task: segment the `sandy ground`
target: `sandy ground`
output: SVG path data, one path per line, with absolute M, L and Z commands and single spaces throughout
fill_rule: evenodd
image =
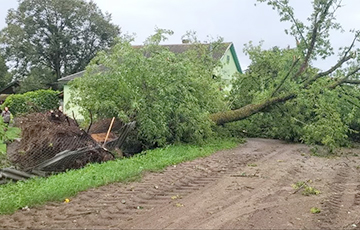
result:
M 107 229 L 111 228 L 118 229 L 235 229 L 357 229 L 360 224 L 360 161 L 360 150 L 348 149 L 342 157 L 332 158 L 322 158 L 311 156 L 307 146 L 299 144 L 288 144 L 279 140 L 249 139 L 247 143 L 231 150 L 221 151 L 209 157 L 169 167 L 161 173 L 147 173 L 141 181 L 125 184 L 117 183 L 83 192 L 70 199 L 70 203 L 49 203 L 43 206 L 19 211 L 12 215 L 0 215 L 0 227 L 7 228 L 82 229 L 86 228 Z M 307 181 L 308 185 L 322 191 L 319 195 L 303 196 L 302 189 L 296 190 L 291 185 L 300 181 Z M 311 207 L 317 207 L 322 211 L 316 215 L 310 212 Z

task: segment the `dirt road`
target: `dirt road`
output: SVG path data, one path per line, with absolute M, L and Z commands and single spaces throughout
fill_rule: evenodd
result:
M 12 215 L 0 216 L 0 228 L 45 228 L 49 229 L 60 228 L 111 228 L 134 229 L 158 229 L 162 228 L 183 229 L 239 229 L 260 228 L 294 229 L 347 228 L 354 229 L 360 227 L 360 159 L 358 150 L 347 150 L 343 157 L 329 159 L 310 156 L 308 147 L 300 144 L 288 144 L 279 140 L 249 139 L 247 143 L 234 149 L 220 152 L 208 157 L 170 167 L 160 173 L 148 173 L 141 181 L 127 184 L 114 184 L 80 193 L 68 203 L 52 203 L 28 210 L 20 210 Z M 307 181 L 308 185 L 321 191 L 320 195 L 302 196 L 302 189 L 296 190 L 291 185 L 300 181 Z M 311 207 L 317 207 L 322 211 L 316 215 L 310 212 Z

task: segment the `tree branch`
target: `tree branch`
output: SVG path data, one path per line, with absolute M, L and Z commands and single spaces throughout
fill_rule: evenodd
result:
M 341 83 L 354 84 L 360 84 L 360 80 L 346 80 Z
M 292 13 L 288 12 L 287 13 L 287 14 L 290 18 L 294 25 L 295 25 L 296 29 L 298 32 L 303 42 L 305 43 L 306 47 L 308 47 L 308 45 L 304 36 L 303 37 L 303 33 L 302 33 L 298 24 L 294 16 L 293 11 Z M 286 6 L 282 3 L 278 1 L 277 2 L 278 4 L 285 8 Z
M 314 27 L 311 34 L 312 34 L 311 38 L 310 45 L 308 48 L 307 53 L 305 57 L 304 61 L 301 66 L 297 73 L 296 73 L 294 77 L 295 79 L 299 77 L 306 69 L 307 67 L 312 54 L 313 54 L 315 47 L 315 46 L 319 32 L 320 25 L 324 22 L 326 15 L 332 3 L 332 1 L 330 1 L 326 6 L 326 7 L 321 13 L 318 20 L 317 21 L 317 16 L 315 17 L 314 22 Z
M 271 98 L 274 97 L 274 96 L 285 82 L 286 80 L 290 75 L 292 71 L 298 62 L 299 62 L 300 58 L 297 58 L 293 63 L 290 69 L 286 75 L 282 80 L 278 86 L 273 92 L 271 95 Z
M 341 67 L 344 63 L 353 58 L 353 55 L 351 54 L 349 55 L 350 52 L 354 46 L 357 39 L 357 36 L 355 36 L 351 44 L 347 50 L 345 52 L 343 56 L 336 64 L 326 71 L 322 72 L 321 72 L 317 74 L 303 83 L 305 88 L 315 81 L 320 78 L 328 75 L 332 73 L 336 70 Z
M 285 102 L 296 97 L 296 95 L 294 94 L 290 94 L 285 96 L 272 98 L 258 104 L 249 104 L 238 109 L 229 111 L 215 113 L 210 115 L 210 119 L 216 123 L 217 125 L 221 125 L 230 122 L 238 121 L 249 117 L 257 113 L 270 106 L 278 103 Z
M 360 71 L 360 67 L 359 67 L 355 69 L 349 73 L 343 78 L 334 82 L 334 83 L 328 86 L 328 88 L 333 89 L 342 84 L 346 84 L 344 83 L 351 84 L 360 84 L 360 80 L 350 80 L 349 77 L 359 72 Z
M 90 117 L 90 123 L 87 129 L 86 133 L 89 134 L 90 129 L 93 123 L 93 116 L 91 110 L 90 109 L 88 110 Z
M 304 88 L 305 88 L 315 81 L 320 78 L 328 75 L 332 73 L 339 68 L 343 64 L 349 60 L 352 59 L 352 56 L 344 56 L 341 60 L 325 72 L 321 72 L 317 74 L 311 78 L 304 82 Z

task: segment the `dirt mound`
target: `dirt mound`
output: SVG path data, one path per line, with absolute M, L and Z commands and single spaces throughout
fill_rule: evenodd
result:
M 16 125 L 22 130 L 21 135 L 21 139 L 19 143 L 14 142 L 9 148 L 8 155 L 11 162 L 23 169 L 31 169 L 44 161 L 53 157 L 57 154 L 67 150 L 77 150 L 83 148 L 90 149 L 79 158 L 73 161 L 68 162 L 59 169 L 54 169 L 54 171 L 63 171 L 72 168 L 80 168 L 91 162 L 102 162 L 108 160 L 112 160 L 113 156 L 107 151 L 99 147 L 98 143 L 88 134 L 78 126 L 74 120 L 68 117 L 59 111 L 53 111 L 46 113 L 34 113 L 21 117 L 16 120 Z

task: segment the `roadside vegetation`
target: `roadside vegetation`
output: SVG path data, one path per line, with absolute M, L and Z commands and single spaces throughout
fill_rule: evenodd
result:
M 7 148 L 7 144 L 9 141 L 13 141 L 16 138 L 20 137 L 20 133 L 21 131 L 19 128 L 15 127 L 8 127 L 6 131 L 5 132 L 4 126 L 3 128 L 0 124 L 0 132 L 2 132 L 1 135 L 4 138 L 0 139 L 0 168 L 6 167 L 10 165 L 7 159 L 7 155 L 6 152 Z M 5 125 L 2 123 L 1 121 L 2 125 Z

